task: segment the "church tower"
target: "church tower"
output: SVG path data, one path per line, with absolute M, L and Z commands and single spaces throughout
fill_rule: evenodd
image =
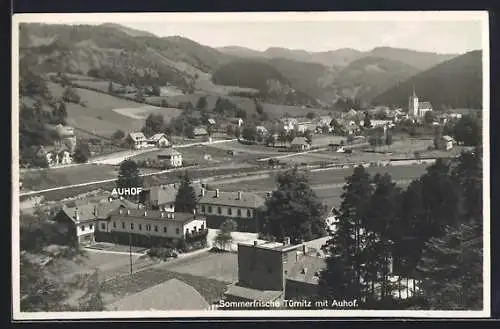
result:
M 410 95 L 408 109 L 408 114 L 413 116 L 416 117 L 418 116 L 419 105 L 419 101 L 417 96 L 416 95 L 414 87 L 413 89 L 413 93 L 411 97 Z

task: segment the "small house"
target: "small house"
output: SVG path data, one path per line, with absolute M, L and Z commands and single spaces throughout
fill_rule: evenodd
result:
M 298 118 L 297 120 L 296 127 L 297 131 L 302 132 L 304 132 L 308 130 L 312 130 L 313 126 L 313 122 L 309 119 L 305 118 Z
M 305 137 L 297 137 L 293 139 L 291 143 L 290 148 L 295 151 L 305 151 L 310 149 L 311 147 L 311 145 L 310 145 Z
M 149 140 L 149 143 L 155 147 L 162 148 L 169 147 L 170 145 L 170 143 L 166 135 L 162 133 L 156 133 L 158 134 L 154 134 Z
M 131 132 L 127 137 L 127 141 L 130 146 L 135 149 L 141 149 L 148 146 L 148 140 L 142 132 Z
M 172 148 L 168 148 L 163 151 L 157 155 L 158 160 L 165 161 L 166 161 L 169 166 L 174 167 L 181 167 L 182 165 L 182 154 L 178 151 Z
M 262 126 L 256 126 L 256 132 L 262 136 L 263 136 L 268 134 L 268 131 L 266 127 Z
M 447 135 L 441 136 L 442 137 L 437 140 L 437 148 L 441 150 L 451 150 L 456 143 L 454 139 L 451 137 Z
M 197 137 L 204 137 L 208 136 L 208 132 L 206 128 L 202 127 L 195 127 L 193 131 L 194 136 Z

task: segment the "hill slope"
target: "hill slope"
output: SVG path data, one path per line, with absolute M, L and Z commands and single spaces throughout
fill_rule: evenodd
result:
M 257 89 L 261 97 L 268 101 L 281 103 L 291 105 L 304 105 L 309 104 L 314 106 L 317 102 L 315 98 L 296 88 L 284 74 L 274 66 L 272 62 L 260 60 L 240 59 L 221 66 L 218 70 L 213 73 L 212 79 L 215 84 L 236 86 Z M 291 68 L 292 72 L 298 68 Z
M 275 47 L 271 47 L 266 50 L 261 52 L 238 46 L 230 46 L 218 48 L 221 52 L 241 57 L 254 57 L 277 58 L 282 58 L 296 61 L 321 64 L 329 68 L 341 68 L 345 67 L 354 61 L 363 57 L 379 57 L 402 62 L 421 70 L 425 70 L 459 55 L 457 54 L 442 54 L 427 52 L 416 51 L 407 49 L 388 47 L 377 47 L 369 51 L 361 51 L 349 48 L 343 48 L 335 50 L 320 52 L 308 52 L 304 50 L 291 49 Z
M 482 51 L 472 51 L 458 57 L 454 58 L 416 75 L 375 97 L 373 101 L 382 104 L 392 104 L 407 107 L 408 98 L 414 87 L 418 97 L 422 100 L 429 101 L 436 107 L 443 105 L 454 108 L 467 108 L 482 109 Z
M 405 80 L 419 72 L 419 70 L 402 62 L 379 57 L 368 56 L 370 57 L 363 57 L 352 62 L 338 73 L 330 87 L 339 97 L 356 97 L 369 102 L 373 96 L 377 95 L 396 84 Z
M 146 32 L 137 31 L 115 24 L 104 24 L 96 26 L 84 25 L 74 25 L 21 24 L 20 29 L 20 56 L 24 59 L 23 66 L 42 72 L 55 72 L 60 71 L 70 73 L 87 74 L 92 69 L 105 74 L 102 78 L 125 84 L 158 83 L 162 85 L 169 83 L 183 89 L 187 89 L 196 75 L 202 72 L 209 72 L 232 58 L 212 48 L 200 45 L 190 40 L 178 37 L 159 38 Z

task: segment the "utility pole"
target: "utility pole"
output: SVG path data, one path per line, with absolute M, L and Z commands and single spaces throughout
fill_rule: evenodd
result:
M 132 258 L 132 251 L 131 236 L 131 232 L 129 232 L 129 248 L 130 264 L 130 275 L 132 276 L 133 271 Z

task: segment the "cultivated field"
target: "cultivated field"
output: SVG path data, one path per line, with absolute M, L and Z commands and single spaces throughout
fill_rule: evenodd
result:
M 210 184 L 211 187 L 217 187 L 223 190 L 231 190 L 235 191 L 239 190 L 246 191 L 262 191 L 260 192 L 270 191 L 276 188 L 276 173 L 271 173 L 269 174 L 263 174 L 261 178 L 257 180 L 247 180 L 229 179 L 226 181 L 220 181 Z M 422 165 L 411 165 L 413 166 L 375 167 L 366 169 L 373 176 L 376 172 L 381 174 L 388 173 L 391 175 L 392 179 L 396 181 L 401 180 L 408 180 L 418 178 L 425 172 L 426 166 Z M 348 169 L 334 169 L 328 170 L 312 171 L 308 174 L 309 182 L 312 186 L 330 184 L 339 184 L 340 186 L 345 183 L 345 177 L 350 176 L 354 170 L 350 168 Z
M 86 108 L 79 104 L 67 103 L 66 107 L 68 114 L 68 123 L 73 126 L 86 130 L 99 135 L 109 136 L 119 129 L 125 131 L 131 131 L 140 130 L 144 124 L 144 120 L 134 119 L 117 113 L 112 109 L 123 108 L 139 108 L 144 106 L 144 104 L 118 98 L 106 94 L 79 88 L 74 89 L 80 96 L 82 102 L 86 102 Z M 46 83 L 54 96 L 59 98 L 65 90 L 61 85 L 50 82 Z
M 137 120 L 144 120 L 151 114 L 157 115 L 161 114 L 166 122 L 169 122 L 172 118 L 176 117 L 181 114 L 181 110 L 174 108 L 164 108 L 146 105 L 146 106 L 131 108 L 116 108 L 112 110 L 121 115 Z

